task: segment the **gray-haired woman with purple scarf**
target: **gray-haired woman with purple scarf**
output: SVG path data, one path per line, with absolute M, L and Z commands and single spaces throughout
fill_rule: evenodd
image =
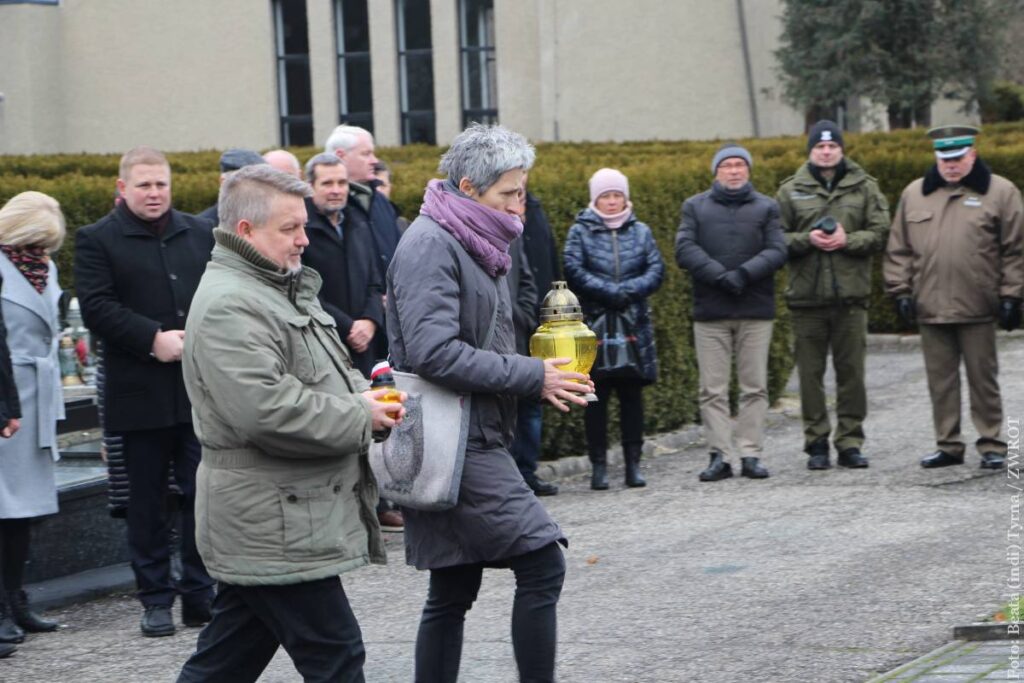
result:
M 387 317 L 392 361 L 396 367 L 455 390 L 472 394 L 470 429 L 457 506 L 437 513 L 404 509 L 407 563 L 431 571 L 429 590 L 418 631 L 415 659 L 415 681 L 455 682 L 459 674 L 465 613 L 475 601 L 485 568 L 511 568 L 517 583 L 512 616 L 512 642 L 521 681 L 554 681 L 557 606 L 566 567 L 559 544 L 568 545 L 564 535 L 525 482 L 508 450 L 514 434 L 516 397 L 544 398 L 562 410 L 569 410 L 567 402 L 586 406 L 581 394 L 589 389 L 586 376 L 557 369 L 570 359 L 539 360 L 516 354 L 510 298 L 505 276 L 510 264 L 509 243 L 522 233 L 522 177 L 534 162 L 535 151 L 523 137 L 502 127 L 475 124 L 456 137 L 439 166 L 448 179 L 429 182 L 420 214 L 401 239 L 387 275 Z

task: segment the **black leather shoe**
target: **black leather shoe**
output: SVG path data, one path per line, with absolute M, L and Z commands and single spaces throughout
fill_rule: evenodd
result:
M 607 490 L 609 486 L 607 478 L 607 462 L 592 462 L 591 490 Z
M 552 483 L 546 482 L 537 478 L 527 480 L 527 483 L 536 496 L 550 496 L 557 495 L 559 491 L 559 487 Z
M 631 488 L 646 487 L 646 481 L 640 471 L 640 463 L 642 455 L 642 444 L 629 444 L 623 446 L 623 455 L 625 464 L 624 481 L 626 486 Z
M 7 594 L 12 616 L 16 624 L 29 633 L 52 632 L 59 628 L 59 622 L 44 619 L 29 609 L 27 595 L 23 590 L 7 592 Z
M 993 452 L 982 453 L 980 467 L 983 469 L 1003 469 L 1005 466 L 1005 456 L 999 453 Z
M 24 641 L 25 637 L 25 632 L 16 624 L 11 616 L 0 610 L 0 643 L 20 643 Z
M 151 637 L 156 637 L 169 636 L 174 634 L 176 630 L 173 620 L 170 606 L 160 605 L 146 606 L 141 622 L 141 630 L 144 636 Z
M 815 453 L 810 455 L 807 464 L 807 468 L 810 470 L 826 470 L 831 468 L 829 455 L 826 451 L 825 453 Z
M 709 466 L 699 474 L 699 480 L 703 482 L 719 481 L 733 476 L 731 465 L 725 461 L 723 456 L 720 452 L 714 451 L 710 454 Z
M 763 479 L 769 477 L 769 472 L 760 462 L 758 457 L 749 456 L 745 457 L 741 457 L 741 475 L 745 477 L 756 479 Z
M 859 449 L 855 447 L 851 447 L 840 452 L 837 458 L 837 464 L 842 467 L 849 468 L 865 468 L 869 467 L 869 460 L 863 455 Z
M 963 455 L 955 455 L 939 450 L 921 459 L 920 463 L 923 468 L 936 468 L 957 465 L 962 465 L 965 461 Z
M 17 648 L 15 645 L 8 643 L 0 643 L 0 659 L 5 658 L 16 652 Z
M 182 621 L 185 626 L 192 627 L 200 627 L 211 621 L 211 604 L 208 600 L 196 603 L 182 603 Z

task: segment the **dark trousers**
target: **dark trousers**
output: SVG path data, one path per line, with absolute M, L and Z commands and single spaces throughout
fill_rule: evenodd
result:
M 531 399 L 519 399 L 518 404 L 517 421 L 514 441 L 510 450 L 518 468 L 527 482 L 536 478 L 536 471 L 541 449 L 542 423 L 543 408 L 541 402 Z
M 220 583 L 213 603 L 212 620 L 200 633 L 196 651 L 185 664 L 178 678 L 178 683 L 242 683 L 256 681 L 273 657 L 279 646 L 283 646 L 306 683 L 362 683 L 365 654 L 361 632 L 339 578 L 335 576 L 315 581 L 281 586 L 242 586 Z
M 514 572 L 516 580 L 511 629 L 513 648 L 521 682 L 542 683 L 554 681 L 556 641 L 556 609 L 565 573 L 565 563 L 561 548 L 554 542 L 545 547 L 507 560 L 502 563 Z M 457 681 L 461 657 L 465 615 L 477 597 L 486 563 L 477 563 L 431 570 L 428 596 L 422 615 L 415 648 L 415 683 L 453 683 Z
M 180 593 L 183 601 L 193 603 L 207 602 L 212 596 L 213 581 L 208 574 L 196 548 L 194 511 L 196 471 L 201 457 L 201 448 L 190 424 L 180 424 L 170 428 L 121 432 L 126 472 L 129 484 L 129 497 L 126 518 L 129 550 L 140 601 L 146 606 L 173 604 L 176 593 Z M 181 543 L 181 579 L 175 587 L 171 573 L 171 529 L 175 518 Z M 172 502 L 168 492 L 168 473 L 173 464 L 174 479 L 182 494 Z
M 604 379 L 595 381 L 595 392 L 599 401 L 589 403 L 584 412 L 585 432 L 589 452 L 592 458 L 603 457 L 607 450 L 608 401 L 613 391 L 617 392 L 619 401 L 621 440 L 623 446 L 643 444 L 644 415 L 643 408 L 642 381 L 631 379 Z
M 863 425 L 868 409 L 865 381 L 865 366 L 867 331 L 867 310 L 862 305 L 791 309 L 792 328 L 795 338 L 795 358 L 799 377 L 801 408 L 805 439 L 805 450 L 810 454 L 812 445 L 827 441 L 830 434 L 837 452 L 852 448 L 860 448 L 865 440 Z M 824 382 L 828 355 L 830 350 L 836 378 L 836 412 L 837 422 L 834 432 L 829 417 Z
M 978 434 L 976 446 L 979 453 L 992 452 L 1006 454 L 1007 446 L 1003 432 L 1003 411 L 998 376 L 998 364 L 995 323 L 980 323 L 976 324 L 920 324 L 920 335 L 932 407 L 937 446 L 940 450 L 956 455 L 964 455 L 965 445 L 961 433 L 961 385 L 959 368 L 962 361 L 965 368 L 969 391 L 971 419 Z
M 0 577 L 3 589 L 9 592 L 17 591 L 22 589 L 25 564 L 28 558 L 30 542 L 30 525 L 32 518 L 9 518 L 0 520 Z

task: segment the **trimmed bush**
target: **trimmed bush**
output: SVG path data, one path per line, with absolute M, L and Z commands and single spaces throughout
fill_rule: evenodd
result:
M 648 432 L 668 430 L 697 419 L 697 374 L 690 321 L 691 293 L 689 277 L 674 265 L 674 241 L 682 200 L 708 188 L 712 180 L 708 166 L 719 141 L 650 141 L 630 143 L 546 143 L 538 145 L 538 162 L 530 177 L 530 190 L 543 201 L 560 249 L 576 213 L 588 203 L 587 179 L 602 166 L 616 167 L 629 176 L 631 195 L 638 217 L 651 226 L 667 266 L 664 286 L 652 299 L 661 378 L 646 394 L 646 425 Z M 55 155 L 0 157 L 0 204 L 21 191 L 32 189 L 52 195 L 60 202 L 67 218 L 70 235 L 58 257 L 63 287 L 73 289 L 71 262 L 74 229 L 98 220 L 111 209 L 118 163 L 117 155 Z M 876 177 L 894 209 L 903 188 L 926 170 L 933 161 L 928 140 L 921 130 L 846 135 L 848 155 Z M 193 214 L 215 203 L 219 184 L 218 151 L 170 154 L 174 206 Z M 409 219 L 417 214 L 426 181 L 435 176 L 441 149 L 420 145 L 378 150 L 394 170 L 394 200 Z M 799 137 L 740 140 L 754 155 L 753 184 L 769 195 L 806 160 L 805 138 Z M 980 153 L 994 171 L 1024 186 L 1024 124 L 988 125 L 979 140 Z M 565 415 L 549 408 L 545 417 L 544 452 L 546 457 L 581 453 L 585 447 L 580 409 Z M 789 315 L 780 301 L 770 359 L 770 392 L 773 400 L 781 393 L 792 367 Z M 899 322 L 882 290 L 878 262 L 870 314 L 871 330 L 880 332 L 900 331 Z M 314 147 L 291 150 L 303 161 L 320 151 Z M 785 271 L 777 277 L 777 292 L 784 290 Z M 616 409 L 611 407 L 612 432 L 617 429 Z

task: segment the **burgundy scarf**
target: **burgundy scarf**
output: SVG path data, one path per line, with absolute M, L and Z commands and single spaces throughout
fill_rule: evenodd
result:
M 46 290 L 49 270 L 49 257 L 45 247 L 33 246 L 20 247 L 11 245 L 0 245 L 0 250 L 23 275 L 34 288 L 41 294 Z
M 428 182 L 420 212 L 432 219 L 453 236 L 478 264 L 492 277 L 507 273 L 511 264 L 511 258 L 508 252 L 511 241 L 522 234 L 523 225 L 519 217 L 492 209 L 470 198 L 446 189 L 444 181 L 435 179 Z

